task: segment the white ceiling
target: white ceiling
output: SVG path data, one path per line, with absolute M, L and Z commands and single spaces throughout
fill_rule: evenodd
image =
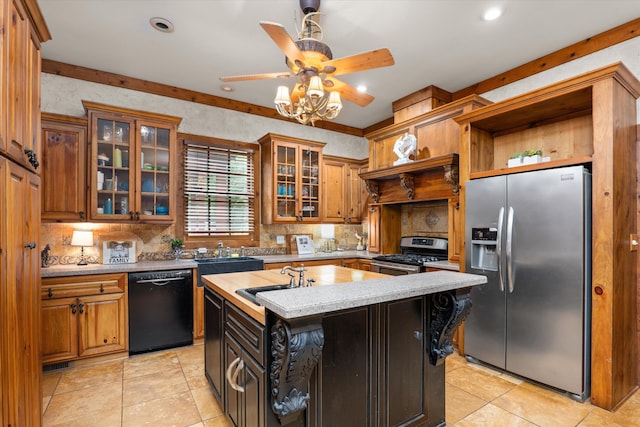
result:
M 385 47 L 391 50 L 396 65 L 341 76 L 342 80 L 354 86 L 365 83 L 375 100 L 365 108 L 347 102 L 335 122 L 360 128 L 366 127 L 392 116 L 392 102 L 426 86 L 434 85 L 453 92 L 632 20 L 640 16 L 640 0 L 322 0 L 320 10 L 325 43 L 332 48 L 334 59 Z M 37 0 L 53 38 L 42 46 L 43 58 L 124 75 L 272 108 L 276 88 L 283 80 L 251 81 L 232 83 L 233 93 L 222 92 L 219 76 L 287 71 L 283 54 L 258 24 L 261 20 L 281 23 L 295 40 L 301 15 L 298 0 Z M 150 17 L 163 17 L 174 23 L 175 31 L 170 34 L 158 32 L 149 25 Z M 496 21 L 486 22 L 480 18 L 487 7 L 496 5 L 504 8 L 503 16 Z

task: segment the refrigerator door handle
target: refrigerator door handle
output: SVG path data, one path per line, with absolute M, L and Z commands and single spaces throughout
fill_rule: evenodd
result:
M 501 258 L 502 254 L 502 234 L 504 219 L 504 207 L 501 207 L 499 212 L 498 221 L 497 234 L 496 249 L 496 253 L 498 262 L 498 266 L 499 286 L 501 292 L 505 291 L 504 281 Z
M 508 211 L 507 224 L 506 249 L 507 276 L 507 278 L 509 293 L 512 293 L 514 289 L 513 277 L 512 254 L 513 223 L 514 217 L 514 209 L 510 206 Z

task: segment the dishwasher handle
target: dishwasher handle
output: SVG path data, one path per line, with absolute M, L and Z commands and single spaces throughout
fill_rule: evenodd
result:
M 171 278 L 153 279 L 137 280 L 136 283 L 138 284 L 147 283 L 151 283 L 155 285 L 162 286 L 163 286 L 173 281 L 182 281 L 186 279 L 185 277 L 175 277 Z

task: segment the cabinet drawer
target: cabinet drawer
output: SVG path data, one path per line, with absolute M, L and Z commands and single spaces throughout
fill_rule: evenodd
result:
M 253 356 L 253 358 L 263 364 L 265 357 L 265 351 L 264 347 L 266 338 L 266 334 L 265 327 L 261 325 L 230 303 L 226 302 L 225 307 L 225 329 L 233 338 L 237 340 L 246 351 Z
M 120 293 L 125 292 L 126 278 L 126 274 L 112 274 L 110 275 L 82 276 L 74 277 L 46 278 L 42 280 L 41 293 L 42 300 L 57 298 L 76 297 L 81 296 Z

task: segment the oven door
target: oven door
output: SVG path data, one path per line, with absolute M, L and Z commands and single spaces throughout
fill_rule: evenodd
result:
M 376 260 L 372 260 L 371 265 L 371 271 L 374 272 L 396 276 L 412 274 L 421 273 L 421 267 L 419 266 L 388 262 Z

